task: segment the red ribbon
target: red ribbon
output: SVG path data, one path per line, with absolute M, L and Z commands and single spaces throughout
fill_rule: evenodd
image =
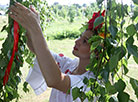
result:
M 5 74 L 3 80 L 3 85 L 5 86 L 8 81 L 10 72 L 11 71 L 11 67 L 14 59 L 15 52 L 17 52 L 18 48 L 19 34 L 19 25 L 15 20 L 14 22 L 14 41 L 13 50 L 10 60 L 6 69 Z

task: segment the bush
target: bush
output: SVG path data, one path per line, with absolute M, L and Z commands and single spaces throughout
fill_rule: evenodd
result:
M 57 33 L 57 34 L 52 35 L 54 36 L 50 36 L 54 39 L 59 39 L 59 40 L 67 38 L 72 39 L 78 38 L 80 35 L 80 31 L 78 30 L 71 30 L 73 31 L 66 30 L 68 31 L 58 32 Z

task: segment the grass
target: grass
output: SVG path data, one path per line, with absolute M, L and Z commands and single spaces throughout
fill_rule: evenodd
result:
M 68 56 L 72 58 L 74 58 L 74 55 L 73 57 L 72 52 L 74 44 L 74 40 L 69 39 L 65 39 L 63 40 L 49 40 L 48 42 L 49 48 L 53 51 L 57 53 L 62 53 L 66 56 Z
M 23 67 L 21 69 L 23 74 L 21 78 L 22 80 L 19 86 L 19 94 L 21 95 L 21 99 L 20 97 L 19 102 L 39 102 L 37 101 L 44 102 L 48 102 L 51 90 L 49 87 L 48 90 L 42 94 L 38 96 L 37 97 L 33 91 L 29 85 L 29 87 L 30 91 L 27 93 L 23 92 L 22 87 L 23 89 L 23 82 L 24 82 L 28 72 L 29 71 L 28 67 L 29 66 L 25 63 Z M 68 57 L 74 58 L 74 57 L 71 52 L 74 45 L 74 40 L 70 39 L 66 39 L 62 40 L 48 40 L 47 42 L 50 49 L 51 50 L 57 53 L 62 53 L 66 56 L 70 56 Z M 51 35 L 51 37 L 53 33 L 54 34 L 59 31 L 63 31 L 63 29 L 69 30 L 78 29 L 78 26 L 80 26 L 80 23 L 77 22 L 81 22 L 83 21 L 82 19 L 84 18 L 79 18 L 81 19 L 75 19 L 75 22 L 72 24 L 68 23 L 65 19 L 65 21 L 62 20 L 62 21 L 53 22 L 47 29 L 47 34 Z M 132 57 L 131 56 L 128 62 L 129 64 L 128 69 L 129 67 L 129 73 L 127 75 L 132 77 L 136 79 L 138 79 L 137 72 L 138 74 L 138 65 L 134 62 Z M 128 84 L 126 90 L 131 95 L 131 99 L 138 101 L 133 93 L 134 93 L 132 88 L 131 87 L 131 86 L 127 77 L 125 77 L 126 80 Z M 0 19 L 3 19 L 0 22 L 0 29 L 1 29 L 3 25 L 7 23 L 6 19 L 8 18 L 0 16 Z M 6 38 L 7 35 L 6 32 L 0 32 L 0 38 Z M 5 41 L 3 40 L 4 41 L 0 41 L 0 48 L 2 47 L 2 43 Z M 137 44 L 138 42 L 137 40 L 135 40 L 135 44 Z M 13 102 L 15 102 L 14 100 Z M 6 21 L 3 21 L 4 20 Z

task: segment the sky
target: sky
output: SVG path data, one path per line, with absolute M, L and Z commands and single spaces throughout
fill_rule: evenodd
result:
M 97 0 L 47 0 L 48 4 L 50 5 L 54 3 L 55 2 L 60 2 L 58 3 L 64 5 L 68 5 L 72 4 L 77 3 L 81 5 L 85 3 L 88 4 L 89 4 L 96 1 Z M 0 3 L 1 5 L 5 5 L 9 3 L 9 0 L 0 0 Z M 123 3 L 126 4 L 127 2 L 128 5 L 131 4 L 132 0 L 123 0 Z M 119 2 L 122 0 L 117 0 Z

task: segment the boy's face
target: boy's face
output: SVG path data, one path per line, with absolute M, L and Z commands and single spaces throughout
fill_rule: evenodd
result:
M 90 30 L 86 30 L 81 36 L 81 37 L 76 40 L 75 43 L 74 49 L 73 49 L 72 53 L 76 56 L 83 59 L 89 59 L 90 57 L 90 43 L 89 45 L 88 40 L 93 34 L 94 33 Z

